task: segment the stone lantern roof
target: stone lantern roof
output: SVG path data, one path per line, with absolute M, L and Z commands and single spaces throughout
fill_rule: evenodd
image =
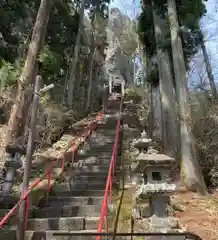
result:
M 161 154 L 156 150 L 150 147 L 149 147 L 147 152 L 139 154 L 137 158 L 136 159 L 139 164 L 139 168 L 143 168 L 149 166 L 167 166 L 175 164 L 175 160 L 172 158 L 164 154 Z

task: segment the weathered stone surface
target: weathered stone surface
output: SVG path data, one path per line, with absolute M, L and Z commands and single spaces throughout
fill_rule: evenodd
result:
M 152 165 L 160 166 L 164 166 L 171 165 L 175 163 L 175 160 L 172 158 L 166 155 L 162 154 L 160 154 L 152 152 L 147 152 L 149 153 L 142 153 L 138 156 L 136 160 L 138 161 L 139 167 L 140 168 L 144 168 L 146 166 L 154 166 Z
M 133 142 L 133 146 L 138 149 L 146 149 L 151 145 L 152 141 L 152 139 L 148 138 L 148 136 L 146 132 L 144 130 L 141 134 L 141 137 L 139 138 L 134 140 Z
M 73 217 L 69 218 L 57 218 L 31 219 L 28 222 L 28 229 L 31 230 L 39 231 L 48 230 L 84 230 L 85 228 L 85 218 L 83 217 Z
M 174 230 L 172 229 L 177 229 L 179 228 L 178 221 L 177 219 L 171 217 L 165 218 L 161 218 L 154 216 L 153 216 L 149 219 L 150 221 L 150 227 L 151 231 L 158 232 L 160 232 L 165 233 Z
M 48 240 L 56 240 L 65 239 L 67 238 L 54 237 L 48 232 L 61 231 L 76 231 L 81 232 L 86 229 L 90 231 L 97 229 L 99 222 L 99 218 L 109 166 L 116 132 L 111 130 L 116 128 L 116 115 L 112 116 L 108 116 L 107 121 L 100 127 L 105 130 L 101 132 L 100 136 L 96 136 L 97 141 L 93 146 L 88 149 L 85 155 L 78 154 L 74 161 L 83 162 L 82 166 L 76 169 L 68 165 L 65 172 L 62 175 L 62 180 L 55 182 L 56 178 L 51 180 L 52 187 L 50 197 L 41 200 L 41 204 L 38 204 L 39 209 L 33 210 L 30 215 L 27 226 L 29 235 L 28 235 L 27 239 L 36 240 L 42 240 L 43 238 L 48 236 Z M 110 217 L 108 218 L 110 222 L 115 209 L 113 205 L 109 205 L 109 211 Z M 47 188 L 48 180 L 46 179 L 42 182 L 44 190 Z M 11 238 L 6 237 L 5 240 L 13 239 L 12 232 L 8 232 L 8 236 Z M 61 161 L 56 169 L 56 171 L 61 171 Z M 79 239 L 83 240 L 84 238 L 71 237 L 66 239 Z M 64 147 L 67 145 L 61 144 L 59 148 Z M 117 157 L 117 164 L 121 160 Z M 13 229 L 17 228 L 15 224 L 12 228 Z M 41 196 L 45 193 L 43 190 Z M 39 189 L 43 189 L 41 185 Z M 108 141 L 104 142 L 105 138 Z M 36 170 L 37 165 L 34 165 Z M 34 234 L 34 231 L 39 233 Z M 114 183 L 113 186 L 117 186 Z
M 51 230 L 47 231 L 26 231 L 25 240 L 95 240 L 96 238 L 96 236 L 86 236 L 78 235 L 80 232 L 81 234 L 90 232 L 90 230 L 70 231 L 66 230 L 62 230 L 54 231 Z M 10 231 L 4 230 L 0 232 L 0 238 L 2 239 L 6 239 L 15 240 L 16 238 L 16 231 Z M 116 240 L 131 240 L 127 237 L 116 237 Z M 101 239 L 106 240 L 111 240 L 114 238 L 112 237 L 101 237 Z M 93 229 L 92 232 L 93 233 L 97 232 L 97 230 Z M 77 234 L 77 235 L 70 235 L 71 234 Z
M 103 196 L 99 197 L 93 196 L 95 197 L 87 196 L 83 196 L 75 197 L 77 196 L 73 196 L 71 197 L 49 197 L 49 206 L 64 205 L 78 205 L 78 206 L 82 204 L 87 205 L 96 205 L 101 204 L 103 200 Z

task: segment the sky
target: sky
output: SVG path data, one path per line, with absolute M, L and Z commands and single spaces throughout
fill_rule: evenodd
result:
M 218 68 L 217 64 L 218 60 L 218 1 L 216 0 L 208 0 L 208 2 L 206 2 L 207 12 L 206 16 L 204 17 L 203 18 L 201 23 L 202 29 L 203 30 L 206 42 L 206 45 L 211 62 L 213 71 L 213 74 L 217 84 L 218 82 Z
M 134 19 L 137 15 L 138 14 L 140 13 L 140 0 L 111 0 L 111 2 L 110 6 L 112 7 L 116 7 L 120 9 L 122 13 L 127 15 L 132 19 Z
M 217 64 L 218 60 L 218 0 L 209 0 L 205 3 L 207 10 L 207 15 L 202 18 L 201 22 L 201 26 L 205 37 L 207 50 L 211 61 L 213 73 L 215 80 L 218 85 L 218 68 Z M 132 19 L 134 19 L 140 12 L 140 0 L 112 0 L 110 7 L 115 7 L 119 8 L 122 13 L 127 15 Z M 192 75 L 191 78 L 193 78 L 196 85 L 196 81 L 198 81 L 199 72 L 203 72 L 204 78 L 206 78 L 205 69 L 203 59 L 200 51 L 197 56 L 193 59 L 194 65 L 195 63 L 195 70 Z

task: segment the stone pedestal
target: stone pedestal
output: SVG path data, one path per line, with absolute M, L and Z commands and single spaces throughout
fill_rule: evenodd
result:
M 17 169 L 18 169 L 22 166 L 21 161 L 21 155 L 18 151 L 18 153 L 15 153 L 13 157 L 8 157 L 5 163 L 5 176 L 3 186 L 2 184 L 1 194 L 6 195 L 10 195 L 11 193 L 13 182 L 14 181 Z
M 175 191 L 176 186 L 172 183 L 168 183 L 170 170 L 174 163 L 174 159 L 167 156 L 163 154 L 159 154 L 158 151 L 150 147 L 146 153 L 140 153 L 136 159 L 135 169 L 134 167 L 135 172 L 143 174 L 143 184 L 140 185 L 136 194 L 136 201 L 139 206 L 143 205 L 146 198 L 148 202 L 150 207 L 150 216 L 146 218 L 145 214 L 141 214 L 144 211 L 138 210 L 140 217 L 149 223 L 150 231 L 167 232 L 172 230 L 178 228 L 178 223 L 176 219 L 169 217 L 168 210 L 168 206 L 170 202 L 170 197 Z M 138 206 L 137 209 L 141 209 Z

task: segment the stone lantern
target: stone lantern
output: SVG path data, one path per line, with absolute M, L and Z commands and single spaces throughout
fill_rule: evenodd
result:
M 150 215 L 149 219 L 150 225 L 150 231 L 157 231 L 166 232 L 179 226 L 176 220 L 168 216 L 168 211 L 167 211 L 171 195 L 174 194 L 176 188 L 175 184 L 169 182 L 169 176 L 171 168 L 174 164 L 175 160 L 163 154 L 159 154 L 158 151 L 150 147 L 149 146 L 147 153 L 141 154 L 137 157 L 137 165 L 135 169 L 136 172 L 140 172 L 143 176 L 143 184 L 140 185 L 136 194 L 137 208 L 141 205 L 140 202 L 144 203 L 144 200 L 146 200 L 150 207 Z M 144 214 L 139 214 L 142 219 Z
M 138 185 L 142 183 L 142 177 L 143 179 L 142 173 L 141 171 L 137 169 L 137 158 L 144 155 L 148 148 L 151 144 L 152 143 L 152 139 L 148 138 L 147 134 L 144 130 L 141 134 L 141 136 L 139 139 L 135 139 L 132 144 L 135 149 L 137 149 L 137 153 L 138 157 L 137 156 L 136 161 L 133 161 L 131 165 L 131 171 L 132 185 Z
M 135 139 L 133 142 L 133 146 L 137 149 L 138 149 L 139 153 L 141 153 L 147 151 L 148 148 L 151 144 L 152 143 L 152 139 L 148 138 L 148 136 L 146 132 L 144 130 L 141 134 L 141 137 L 139 139 Z

